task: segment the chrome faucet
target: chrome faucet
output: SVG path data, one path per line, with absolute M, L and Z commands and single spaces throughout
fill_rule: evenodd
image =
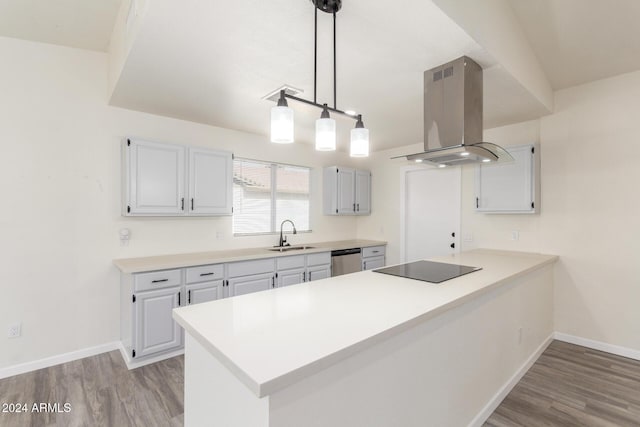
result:
M 283 237 L 283 226 L 286 222 L 290 222 L 292 224 L 293 230 L 293 234 L 297 234 L 297 231 L 294 224 L 291 220 L 287 219 L 281 222 L 280 233 L 279 243 L 278 247 L 283 247 L 287 243 L 286 238 L 286 236 Z

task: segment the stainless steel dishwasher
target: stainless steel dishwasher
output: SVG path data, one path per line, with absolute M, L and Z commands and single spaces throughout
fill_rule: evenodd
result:
M 351 249 L 335 250 L 331 252 L 332 267 L 331 272 L 331 276 L 337 276 L 354 272 L 362 271 L 361 248 L 353 248 Z

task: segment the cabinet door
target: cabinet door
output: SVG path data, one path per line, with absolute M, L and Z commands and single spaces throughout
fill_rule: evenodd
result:
M 124 215 L 184 215 L 185 148 L 181 146 L 130 139 L 124 145 L 125 155 L 125 166 L 126 206 L 124 210 Z
M 141 357 L 168 350 L 180 348 L 182 344 L 182 328 L 172 319 L 172 310 L 178 306 L 180 287 L 176 287 L 154 291 L 137 292 L 134 304 L 135 320 L 135 342 L 133 348 L 136 352 L 136 357 Z
M 331 277 L 331 265 L 323 265 L 321 266 L 307 267 L 307 281 L 313 281 Z
M 305 278 L 305 268 L 297 268 L 295 269 L 279 270 L 277 274 L 277 286 L 280 287 L 288 286 L 298 284 L 303 282 Z
M 189 148 L 189 213 L 195 215 L 232 215 L 232 154 L 228 152 L 223 152 L 203 149 Z
M 338 214 L 354 214 L 355 208 L 355 170 L 347 168 L 340 167 L 337 174 L 337 206 Z
M 191 305 L 211 301 L 223 298 L 223 280 L 217 280 L 191 285 L 186 285 L 186 292 L 187 304 Z
M 384 267 L 385 261 L 385 257 L 376 257 L 372 258 L 367 258 L 363 259 L 363 270 L 369 270 Z
M 356 214 L 361 215 L 368 215 L 371 211 L 371 174 L 367 171 L 356 171 L 355 178 L 355 192 Z
M 536 174 L 534 145 L 522 145 L 524 146 L 508 147 L 507 150 L 515 160 L 510 162 L 481 165 L 476 166 L 476 210 L 482 212 L 507 213 L 535 213 L 535 186 Z
M 272 273 L 265 273 L 261 274 L 232 278 L 228 280 L 228 290 L 230 298 L 231 297 L 256 292 L 271 289 L 275 286 L 275 275 Z

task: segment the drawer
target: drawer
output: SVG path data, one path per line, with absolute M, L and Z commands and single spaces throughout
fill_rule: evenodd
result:
M 331 252 L 326 252 L 322 253 L 307 254 L 307 266 L 311 266 L 324 265 L 331 264 Z
M 376 246 L 372 247 L 366 247 L 362 249 L 362 258 L 375 257 L 384 256 L 385 254 L 385 246 Z
M 251 275 L 265 273 L 273 273 L 275 265 L 273 258 L 261 259 L 257 260 L 236 262 L 228 264 L 227 270 L 229 279 L 230 278 Z
M 289 256 L 276 258 L 276 266 L 278 271 L 281 270 L 296 268 L 301 268 L 305 266 L 305 255 L 297 255 L 295 256 Z
M 168 287 L 181 285 L 181 269 L 175 269 L 173 270 L 166 270 L 135 274 L 134 277 L 134 291 L 139 292 L 139 291 L 159 289 Z
M 207 265 L 194 267 L 190 267 L 186 269 L 186 284 L 215 280 L 220 280 L 224 278 L 224 264 L 216 264 L 214 265 Z

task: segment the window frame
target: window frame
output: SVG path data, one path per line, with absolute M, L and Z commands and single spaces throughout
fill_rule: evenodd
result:
M 308 220 L 309 226 L 308 230 L 297 230 L 298 234 L 313 232 L 312 221 L 312 215 L 311 215 L 313 204 L 311 195 L 313 186 L 312 175 L 314 168 L 308 166 L 254 159 L 235 156 L 232 162 L 243 161 L 252 162 L 270 166 L 271 198 L 271 213 L 270 224 L 272 231 L 258 232 L 236 233 L 233 229 L 233 215 L 234 217 L 238 209 L 233 209 L 232 220 L 232 233 L 233 237 L 272 235 L 279 235 L 280 231 L 278 227 L 276 218 L 277 212 L 276 208 L 277 204 L 277 169 L 279 166 L 299 168 L 308 170 L 309 203 L 308 216 Z M 234 165 L 232 163 L 232 170 Z

